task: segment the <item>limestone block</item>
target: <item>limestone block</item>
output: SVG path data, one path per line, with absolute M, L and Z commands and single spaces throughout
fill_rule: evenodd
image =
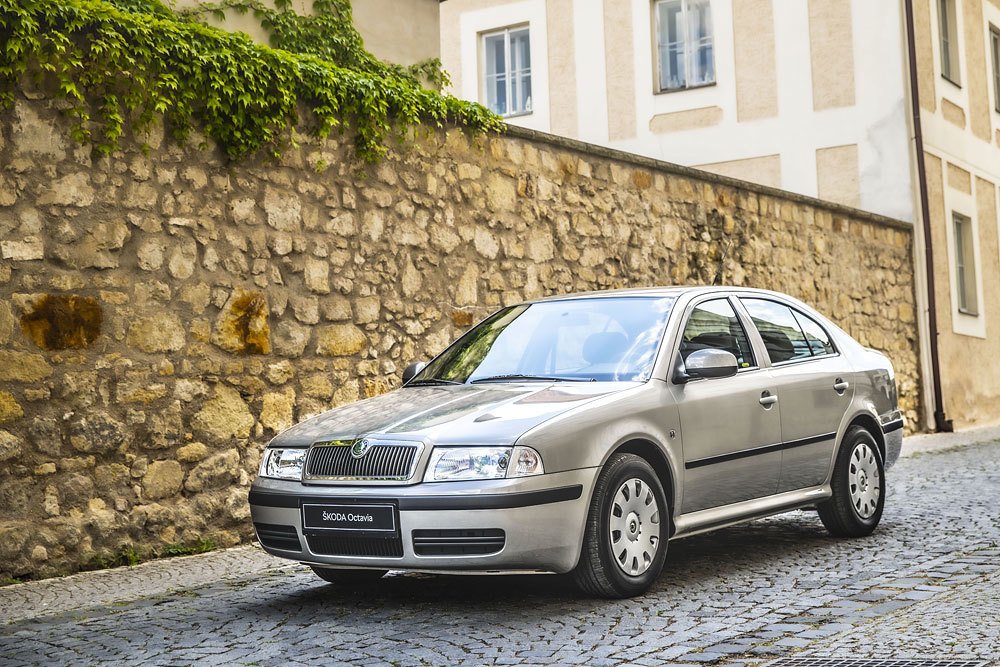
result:
M 310 329 L 290 321 L 282 321 L 275 327 L 273 340 L 275 352 L 285 357 L 299 357 L 303 355 L 310 338 Z
M 271 347 L 268 303 L 264 293 L 239 290 L 234 290 L 226 302 L 215 323 L 212 336 L 212 343 L 232 353 L 257 355 L 270 353 Z
M 301 227 L 302 221 L 301 207 L 299 198 L 296 194 L 280 190 L 269 185 L 266 189 L 263 206 L 266 216 L 268 225 L 280 231 L 296 231 Z
M 40 205 L 56 205 L 80 207 L 89 207 L 94 201 L 95 192 L 87 172 L 76 172 L 57 179 L 50 183 L 37 199 L 36 203 Z
M 104 454 L 119 450 L 126 443 L 126 428 L 124 424 L 106 415 L 99 413 L 93 413 L 78 418 L 69 424 L 68 433 L 69 444 L 76 450 L 85 453 Z
M 347 356 L 356 354 L 364 349 L 368 344 L 368 339 L 364 332 L 352 324 L 337 324 L 318 328 L 317 335 L 316 353 L 325 356 Z
M 188 475 L 184 488 L 191 492 L 197 492 L 224 487 L 236 481 L 239 477 L 239 454 L 237 449 L 233 448 L 212 456 L 198 464 Z
M 179 448 L 176 453 L 177 461 L 186 462 L 193 462 L 200 461 L 207 457 L 209 452 L 208 448 L 205 444 L 198 442 L 193 442 Z
M 34 106 L 29 102 L 17 100 L 14 107 L 14 121 L 12 129 L 12 136 L 15 155 L 20 156 L 40 156 L 58 159 L 65 158 L 68 136 L 64 129 L 40 117 L 35 111 Z
M 7 461 L 19 456 L 22 451 L 23 444 L 21 439 L 5 430 L 0 430 L 0 462 Z
M 308 258 L 305 263 L 304 270 L 304 280 L 307 288 L 316 293 L 325 294 L 330 292 L 329 275 L 329 263 L 323 259 Z
M 177 315 L 166 312 L 154 315 L 136 318 L 129 328 L 126 340 L 127 344 L 148 353 L 177 351 L 183 348 L 185 344 L 185 331 L 180 319 Z
M 474 305 L 478 303 L 478 281 L 479 273 L 478 268 L 474 265 L 469 265 L 462 274 L 457 286 L 455 296 L 455 303 L 458 305 Z
M 5 344 L 10 340 L 14 329 L 15 321 L 9 303 L 5 300 L 0 300 L 0 345 Z
M 118 268 L 120 260 L 119 253 L 131 235 L 128 225 L 120 220 L 96 222 L 88 226 L 86 234 L 79 240 L 70 244 L 57 245 L 53 254 L 71 268 L 94 268 L 103 269 Z
M 0 350 L 0 380 L 29 383 L 38 381 L 47 378 L 52 374 L 53 370 L 42 355 L 12 350 Z
M 215 396 L 204 404 L 202 408 L 191 420 L 191 425 L 194 430 L 205 434 L 216 441 L 226 441 L 232 438 L 248 438 L 255 421 L 246 404 L 237 391 L 220 384 L 216 389 Z
M 33 236 L 29 236 L 19 240 L 6 240 L 0 241 L 0 253 L 3 259 L 10 259 L 16 261 L 23 261 L 40 260 L 44 258 L 44 246 L 43 242 L 40 238 Z
M 355 314 L 355 323 L 362 324 L 374 323 L 378 321 L 381 309 L 381 303 L 379 298 L 375 296 L 358 298 L 355 302 L 354 310 Z
M 263 426 L 275 432 L 283 431 L 293 425 L 293 410 L 295 402 L 295 392 L 291 388 L 283 392 L 270 392 L 264 395 L 260 421 Z
M 9 392 L 0 390 L 0 424 L 18 419 L 24 415 L 24 411 L 13 395 Z
M 184 479 L 184 471 L 179 462 L 172 460 L 162 460 L 150 463 L 142 480 L 144 497 L 153 500 L 167 498 L 176 494 L 181 490 Z

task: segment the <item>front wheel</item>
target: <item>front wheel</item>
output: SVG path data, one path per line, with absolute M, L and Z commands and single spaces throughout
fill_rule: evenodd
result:
M 859 426 L 853 426 L 846 433 L 837 456 L 831 482 L 833 494 L 831 498 L 818 505 L 818 513 L 823 524 L 832 535 L 840 537 L 858 537 L 870 535 L 880 522 L 885 502 L 885 482 L 883 461 L 876 442 L 870 432 Z
M 580 560 L 572 575 L 576 585 L 586 593 L 597 597 L 614 598 L 630 597 L 646 592 L 662 571 L 669 535 L 669 512 L 662 486 L 654 470 L 643 458 L 630 454 L 617 454 L 608 461 L 597 480 L 586 524 Z

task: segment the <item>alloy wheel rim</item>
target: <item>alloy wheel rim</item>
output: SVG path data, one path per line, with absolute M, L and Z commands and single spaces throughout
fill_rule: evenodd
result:
M 849 487 L 852 505 L 860 518 L 869 520 L 876 511 L 881 494 L 882 488 L 881 479 L 875 451 L 868 443 L 859 443 L 852 452 L 849 462 Z
M 618 567 L 626 574 L 632 576 L 639 576 L 646 572 L 652 564 L 659 546 L 660 536 L 660 511 L 656 497 L 649 485 L 639 478 L 631 478 L 623 483 L 614 495 L 609 518 L 609 539 L 612 554 Z

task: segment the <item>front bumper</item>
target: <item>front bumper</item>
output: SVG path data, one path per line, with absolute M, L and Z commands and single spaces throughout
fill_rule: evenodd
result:
M 425 571 L 535 571 L 563 573 L 572 569 L 578 561 L 591 493 L 598 469 L 590 468 L 517 479 L 427 483 L 404 486 L 384 486 L 305 485 L 299 482 L 258 478 L 250 489 L 250 505 L 253 523 L 293 528 L 301 550 L 281 549 L 262 543 L 263 548 L 272 555 L 318 565 Z M 314 552 L 302 528 L 302 503 L 354 503 L 367 501 L 389 502 L 397 507 L 402 555 L 397 557 L 337 556 Z M 502 549 L 495 553 L 477 555 L 418 555 L 414 549 L 413 530 L 504 530 L 505 540 Z

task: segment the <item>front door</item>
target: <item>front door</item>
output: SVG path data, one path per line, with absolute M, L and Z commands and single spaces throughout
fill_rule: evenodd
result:
M 774 384 L 768 370 L 761 368 L 755 357 L 746 333 L 728 298 L 711 297 L 690 306 L 676 354 L 683 360 L 694 350 L 709 348 L 725 349 L 736 356 L 740 368 L 735 377 L 693 380 L 683 384 L 675 384 L 668 378 L 679 411 L 685 471 L 681 514 L 721 506 L 774 494 L 778 485 L 781 462 L 780 441 L 780 413 Z

